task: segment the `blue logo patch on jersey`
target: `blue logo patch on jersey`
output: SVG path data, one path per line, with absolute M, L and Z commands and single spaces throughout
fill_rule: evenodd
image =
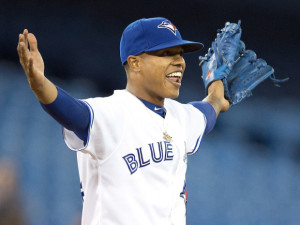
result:
M 164 21 L 156 27 L 159 28 L 165 28 L 169 30 L 176 36 L 176 30 L 177 30 L 176 26 L 172 23 L 170 22 L 172 21 L 166 20 Z
M 185 181 L 184 186 L 182 192 L 180 194 L 180 198 L 181 196 L 184 200 L 185 204 L 187 203 L 187 194 L 186 183 Z

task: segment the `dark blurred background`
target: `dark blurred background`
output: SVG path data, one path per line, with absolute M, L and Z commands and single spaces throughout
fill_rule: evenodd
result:
M 169 18 L 177 27 L 185 39 L 199 41 L 205 44 L 205 49 L 199 52 L 186 55 L 188 67 L 184 82 L 199 85 L 199 92 L 201 92 L 202 85 L 200 80 L 197 56 L 205 54 L 216 34 L 216 30 L 223 27 L 226 21 L 235 22 L 241 18 L 243 31 L 242 38 L 245 42 L 248 49 L 253 49 L 259 57 L 264 58 L 275 70 L 278 77 L 290 76 L 291 80 L 288 85 L 283 85 L 282 89 L 274 91 L 273 86 L 268 82 L 261 88 L 256 90 L 257 93 L 273 97 L 279 97 L 283 96 L 294 97 L 300 94 L 298 86 L 300 76 L 297 76 L 300 29 L 299 1 L 295 0 L 255 1 L 250 0 L 238 1 L 234 0 L 224 1 L 201 1 L 197 0 L 183 1 L 117 1 L 113 0 L 107 1 L 44 1 L 31 1 L 10 1 L 2 2 L 0 10 L 1 14 L 0 59 L 8 60 L 14 63 L 18 62 L 16 50 L 18 35 L 25 28 L 36 35 L 39 42 L 39 47 L 46 64 L 46 74 L 67 80 L 74 79 L 83 79 L 92 80 L 96 88 L 109 94 L 116 88 L 124 88 L 125 78 L 119 57 L 119 41 L 123 30 L 130 23 L 139 18 L 159 16 Z
M 29 89 L 25 76 L 18 61 L 17 50 L 18 35 L 25 28 L 36 35 L 46 68 L 46 76 L 76 97 L 81 98 L 111 95 L 114 89 L 123 89 L 126 84 L 126 77 L 119 58 L 119 41 L 125 27 L 136 19 L 160 16 L 170 19 L 180 31 L 184 39 L 203 42 L 206 46 L 203 50 L 185 55 L 187 66 L 179 99 L 183 103 L 204 98 L 204 93 L 198 56 L 204 55 L 215 37 L 217 29 L 223 27 L 226 21 L 235 22 L 242 20 L 242 39 L 246 44 L 246 48 L 254 50 L 259 58 L 263 58 L 274 68 L 277 78 L 290 77 L 289 81 L 278 88 L 268 79 L 257 87 L 253 92 L 254 96 L 233 107 L 226 113 L 221 115 L 215 128 L 204 140 L 198 153 L 190 159 L 187 181 L 189 194 L 188 207 L 188 225 L 209 224 L 220 225 L 239 224 L 299 224 L 300 196 L 300 121 L 299 117 L 300 109 L 300 79 L 298 75 L 300 44 L 300 2 L 296 0 L 280 0 L 266 1 L 250 0 L 204 1 L 200 0 L 176 1 L 63 1 L 11 1 L 0 1 L 0 104 L 1 108 L 0 137 L 1 142 L 0 157 L 13 164 L 19 181 L 15 182 L 19 189 L 16 194 L 20 201 L 22 224 L 65 225 L 76 225 L 80 217 L 81 205 L 79 182 L 75 154 L 64 145 L 59 126 L 43 112 L 34 96 Z M 0 202 L 0 213 L 6 213 L 2 209 L 1 204 L 8 208 L 9 204 Z M 1 224 L 9 225 L 14 223 L 3 222 Z

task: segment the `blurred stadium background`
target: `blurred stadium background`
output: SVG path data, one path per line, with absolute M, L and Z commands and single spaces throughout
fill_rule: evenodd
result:
M 263 58 L 273 67 L 278 78 L 290 77 L 290 81 L 277 88 L 268 79 L 254 90 L 255 95 L 221 115 L 214 130 L 205 137 L 197 154 L 189 158 L 187 178 L 188 198 L 187 225 L 300 225 L 300 100 L 299 77 L 300 3 L 295 0 L 254 1 L 246 0 L 211 1 L 193 0 L 183 2 L 178 0 L 170 1 L 132 1 L 128 2 L 110 1 L 58 1 L 44 2 L 35 0 L 25 1 L 1 1 L 0 14 L 0 104 L 1 108 L 0 137 L 1 142 L 0 155 L 0 165 L 8 165 L 6 170 L 0 170 L 0 225 L 12 225 L 21 223 L 4 222 L 10 202 L 21 207 L 20 211 L 16 209 L 15 218 L 19 215 L 24 225 L 78 225 L 81 211 L 81 195 L 75 153 L 68 150 L 63 141 L 60 126 L 44 112 L 28 87 L 25 76 L 19 65 L 16 49 L 19 34 L 26 27 L 37 36 L 46 67 L 46 75 L 53 81 L 76 97 L 81 98 L 110 95 L 114 89 L 125 88 L 126 78 L 119 57 L 119 41 L 123 30 L 130 22 L 143 17 L 163 16 L 169 18 L 177 27 L 184 38 L 204 42 L 205 48 L 200 52 L 186 55 L 187 68 L 179 101 L 186 102 L 204 98 L 204 93 L 198 63 L 198 54 L 204 55 L 215 36 L 217 29 L 223 27 L 225 22 L 242 20 L 243 36 L 247 49 L 253 49 L 259 57 Z M 16 177 L 9 182 L 8 177 Z

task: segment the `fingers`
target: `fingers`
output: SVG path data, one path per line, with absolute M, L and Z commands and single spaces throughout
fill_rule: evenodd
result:
M 38 51 L 37 43 L 37 39 L 36 38 L 34 35 L 35 34 L 30 33 L 27 35 L 27 39 L 29 43 L 30 47 L 30 51 Z
M 28 32 L 26 28 L 23 33 L 24 34 L 19 34 L 19 40 L 17 49 L 19 53 L 20 52 L 24 45 L 24 47 L 27 47 L 28 45 L 27 40 L 27 36 Z
M 24 64 L 27 60 L 27 54 L 25 44 L 25 39 L 24 35 L 20 34 L 19 37 L 19 41 L 17 49 L 18 51 L 20 62 L 23 67 L 24 65 Z
M 19 43 L 22 42 L 24 42 L 26 48 L 31 51 L 36 51 L 38 50 L 37 45 L 37 40 L 35 36 L 33 35 L 35 34 L 29 33 L 27 29 L 24 29 L 23 34 L 20 34 L 19 37 Z
M 19 34 L 19 40 L 18 44 L 17 49 L 19 56 L 20 63 L 25 71 L 27 71 L 30 55 L 30 53 L 28 47 L 28 31 L 26 28 L 23 32 L 23 34 Z
M 25 46 L 28 50 L 28 30 L 26 29 L 24 29 L 23 34 L 24 36 Z
M 23 34 L 19 34 L 19 37 L 18 48 L 17 48 L 18 50 L 22 48 L 20 47 L 23 47 L 23 44 L 27 49 L 28 47 L 28 41 L 27 39 L 28 35 L 28 31 L 26 28 L 23 32 Z

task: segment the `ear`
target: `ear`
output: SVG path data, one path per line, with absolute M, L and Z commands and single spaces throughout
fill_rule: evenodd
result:
M 129 55 L 127 59 L 127 62 L 130 70 L 132 70 L 136 72 L 140 71 L 141 67 L 141 58 L 138 56 Z

